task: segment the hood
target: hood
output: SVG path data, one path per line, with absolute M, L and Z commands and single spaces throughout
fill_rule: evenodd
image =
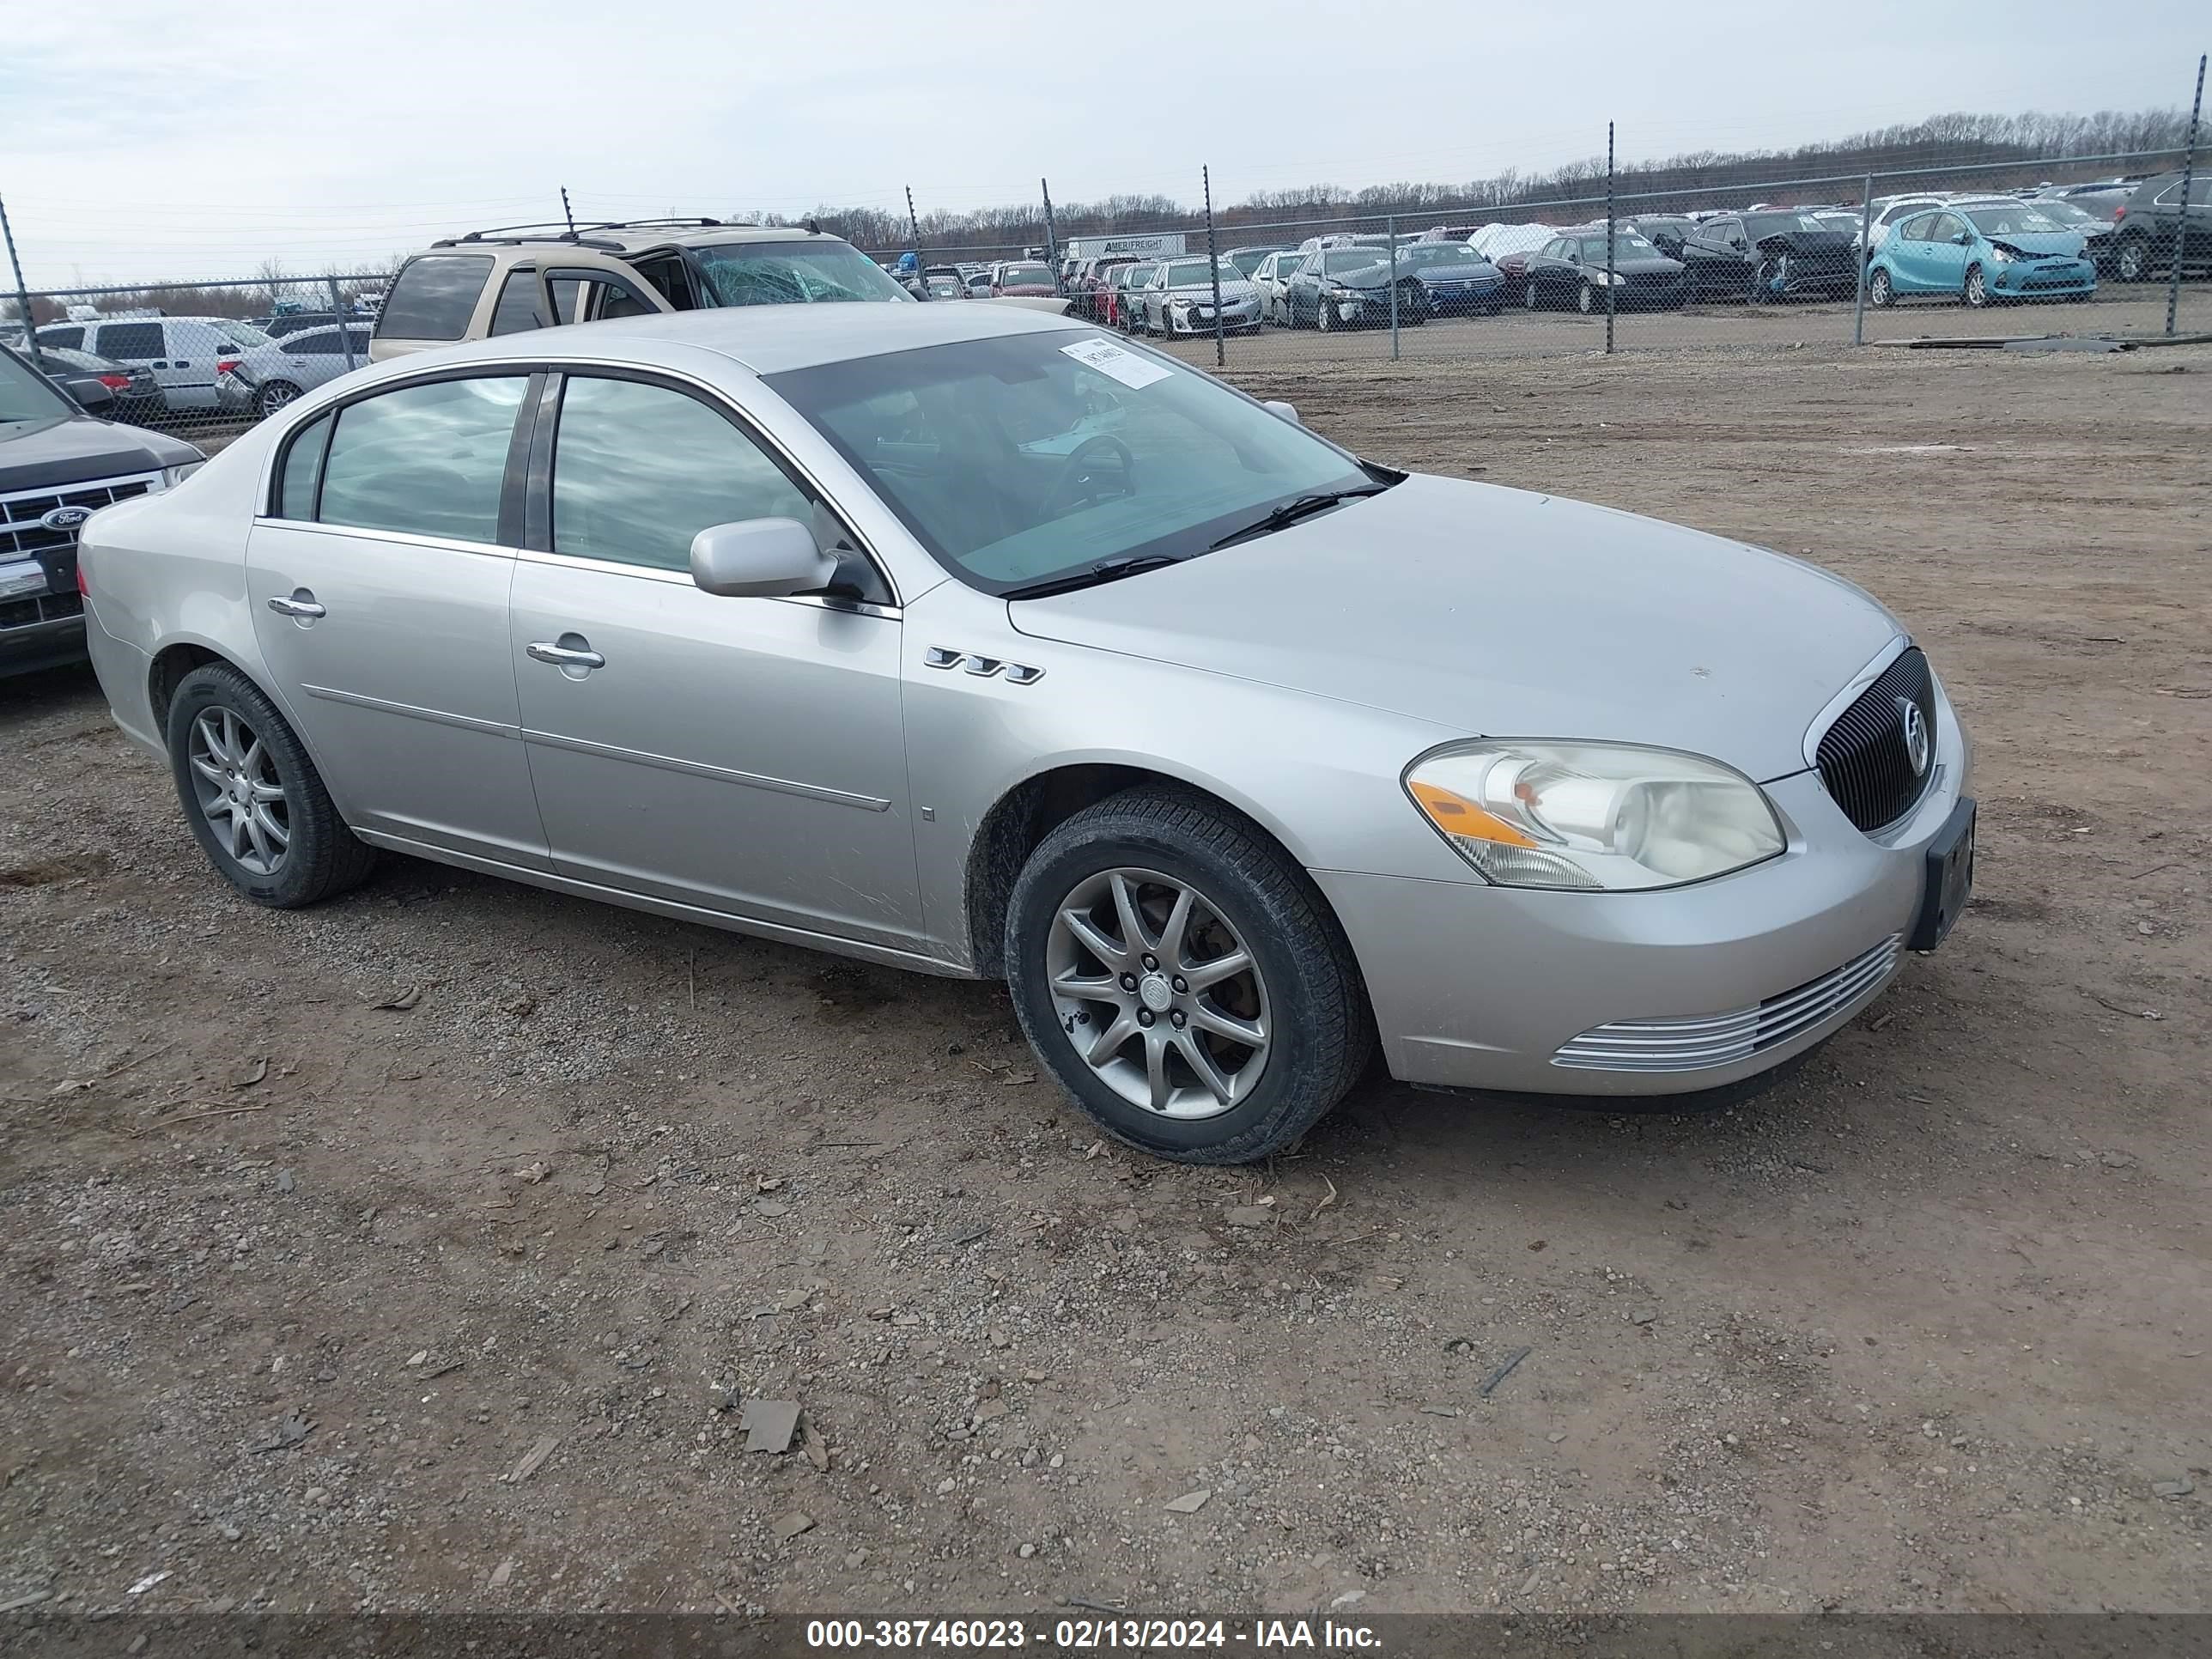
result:
M 1486 261 L 1475 261 L 1462 264 L 1425 265 L 1411 273 L 1425 282 L 1465 282 L 1493 279 L 1502 275 L 1498 269 Z
M 1624 275 L 1654 275 L 1665 276 L 1680 272 L 1686 268 L 1680 262 L 1664 255 L 1631 255 L 1616 258 L 1613 268 L 1617 273 Z
M 1978 234 L 1992 246 L 2036 258 L 2078 258 L 2086 240 L 2081 229 L 2051 233 L 2014 233 L 2001 234 Z
M 22 426 L 0 426 L 0 493 L 42 489 L 154 471 L 203 459 L 201 451 L 186 442 L 137 428 L 118 425 L 88 416 L 71 418 L 64 416 L 52 422 Z
M 1804 735 L 1819 712 L 1900 629 L 1875 602 L 1846 581 L 1787 556 L 1613 509 L 1485 484 L 1415 475 L 1391 489 L 1273 534 L 1159 570 L 1076 592 L 1008 605 L 1012 626 L 1029 635 L 1164 661 L 1376 708 L 1480 735 L 1618 740 L 1680 748 L 1720 759 L 1761 781 L 1807 769 Z
M 1324 273 L 1321 279 L 1323 283 L 1353 289 L 1386 289 L 1389 285 L 1391 267 L 1386 260 L 1370 266 L 1362 267 L 1340 273 Z M 1398 280 L 1401 283 L 1421 282 L 1419 274 L 1410 270 L 1400 270 Z
M 1220 292 L 1224 301 L 1228 301 L 1249 296 L 1255 290 L 1249 281 L 1224 277 L 1220 283 Z M 1210 301 L 1213 284 L 1209 281 L 1193 284 L 1178 284 L 1169 288 L 1168 292 L 1179 296 L 1205 296 Z

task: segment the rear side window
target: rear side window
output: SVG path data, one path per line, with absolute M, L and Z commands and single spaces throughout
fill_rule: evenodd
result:
M 423 255 L 410 261 L 395 281 L 380 315 L 377 332 L 387 337 L 452 340 L 462 338 L 494 265 L 489 255 Z
M 324 472 L 319 520 L 328 524 L 489 544 L 496 544 L 504 475 L 514 426 L 528 381 L 523 375 L 455 380 L 406 386 L 347 405 L 339 411 Z
M 144 361 L 161 358 L 167 356 L 161 325 L 158 322 L 139 322 L 104 325 L 98 329 L 95 352 L 110 359 Z
M 279 518 L 306 522 L 314 520 L 315 491 L 332 424 L 332 416 L 324 416 L 294 439 L 284 454 L 277 493 Z
M 539 309 L 540 293 L 535 270 L 520 268 L 510 272 L 504 282 L 489 325 L 489 334 L 494 337 L 543 327 L 547 324 Z
M 67 349 L 77 349 L 82 346 L 86 331 L 82 327 L 65 326 L 39 330 L 38 337 L 41 343 Z
M 687 569 L 693 536 L 708 526 L 767 517 L 789 517 L 811 523 L 812 502 L 746 434 L 694 398 L 665 387 L 628 380 L 571 377 L 564 385 L 553 456 L 551 493 L 553 546 L 558 553 L 671 569 Z

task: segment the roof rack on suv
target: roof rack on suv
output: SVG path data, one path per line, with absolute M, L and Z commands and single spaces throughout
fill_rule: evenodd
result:
M 556 241 L 584 246 L 619 249 L 621 244 L 605 236 L 594 236 L 592 233 L 641 228 L 719 228 L 724 222 L 703 216 L 592 222 L 577 226 L 565 222 L 533 222 L 474 231 L 458 237 L 438 240 L 433 246 L 445 247 L 482 243 L 510 244 L 530 241 Z

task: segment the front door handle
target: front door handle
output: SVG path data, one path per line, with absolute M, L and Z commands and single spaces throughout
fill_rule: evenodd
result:
M 278 614 L 297 618 L 312 620 L 322 617 L 327 614 L 325 606 L 315 600 L 307 589 L 295 589 L 292 597 L 273 596 L 267 600 L 267 608 Z
M 565 669 L 593 670 L 605 666 L 605 657 L 589 647 L 577 635 L 564 635 L 561 642 L 532 642 L 526 647 L 526 654 L 535 660 Z

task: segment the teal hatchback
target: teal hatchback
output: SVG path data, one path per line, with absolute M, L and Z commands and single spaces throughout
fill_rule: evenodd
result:
M 1971 307 L 2042 299 L 2087 300 L 2096 292 L 2095 264 L 2084 256 L 2083 237 L 2028 203 L 1933 209 L 1906 219 L 1888 236 L 1869 268 L 1867 297 L 1878 308 L 1913 295 L 1940 295 L 1961 301 Z

